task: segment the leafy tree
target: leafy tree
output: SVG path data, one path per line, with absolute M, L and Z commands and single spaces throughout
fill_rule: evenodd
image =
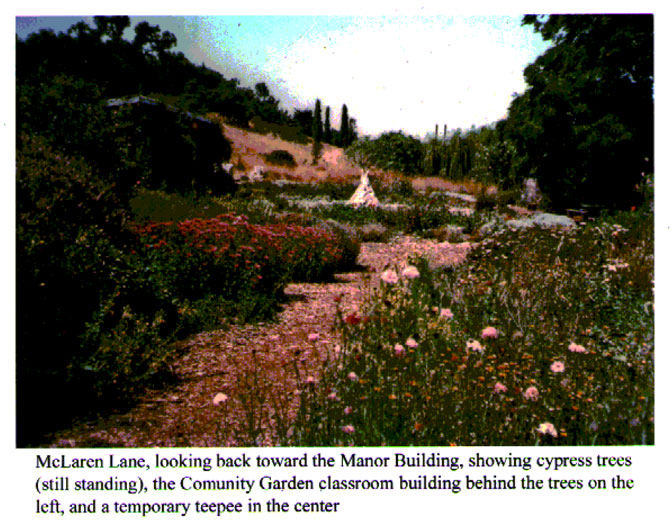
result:
M 167 31 L 161 32 L 160 26 L 153 26 L 144 20 L 135 26 L 135 37 L 132 44 L 138 49 L 142 49 L 145 54 L 154 56 L 158 58 L 162 57 L 163 55 L 177 44 L 177 39 L 173 34 Z
M 309 109 L 303 110 L 298 109 L 294 109 L 294 113 L 292 117 L 293 121 L 300 126 L 304 134 L 308 136 L 312 136 L 312 131 L 313 111 Z
M 553 205 L 558 208 L 587 203 L 603 206 L 628 206 L 636 201 L 635 185 L 650 168 L 649 160 L 653 157 L 653 17 L 649 15 L 558 15 L 544 16 L 528 15 L 523 18 L 523 25 L 530 25 L 553 45 L 524 70 L 529 88 L 511 103 L 507 124 L 508 134 L 518 150 L 513 165 L 518 179 L 530 176 L 538 179 L 541 189 L 548 194 Z
M 400 131 L 385 133 L 374 140 L 366 139 L 355 142 L 347 149 L 346 154 L 361 166 L 365 168 L 370 167 L 375 167 L 387 170 L 391 170 L 408 174 L 416 174 L 421 171 L 425 152 L 422 144 L 419 140 Z
M 96 26 L 96 32 L 100 38 L 109 37 L 111 41 L 117 44 L 121 42 L 123 34 L 126 28 L 130 27 L 130 18 L 127 16 L 95 16 L 94 19 Z
M 260 82 L 260 83 L 255 84 L 255 92 L 258 97 L 263 101 L 270 97 L 270 92 L 267 86 L 264 82 Z

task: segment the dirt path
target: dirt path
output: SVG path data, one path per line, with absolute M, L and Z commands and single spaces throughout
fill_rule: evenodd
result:
M 368 271 L 337 275 L 335 283 L 319 284 L 291 284 L 286 289 L 289 300 L 275 322 L 252 325 L 236 325 L 226 330 L 202 333 L 194 336 L 186 342 L 186 353 L 176 364 L 177 384 L 168 389 L 148 392 L 130 411 L 75 425 L 70 429 L 54 434 L 52 447 L 203 447 L 258 444 L 268 446 L 283 443 L 276 433 L 286 433 L 297 406 L 297 386 L 303 386 L 312 379 L 319 380 L 323 361 L 337 349 L 339 338 L 334 326 L 337 313 L 348 313 L 358 309 L 372 285 L 377 284 L 379 273 L 387 267 L 403 265 L 410 256 L 425 255 L 433 266 L 456 263 L 463 260 L 469 248 L 467 243 L 453 244 L 403 237 L 389 244 L 364 243 L 358 260 Z M 228 397 L 215 405 L 213 400 L 219 393 Z

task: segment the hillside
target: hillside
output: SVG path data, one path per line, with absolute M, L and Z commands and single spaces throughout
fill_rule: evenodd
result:
M 312 144 L 302 145 L 283 140 L 273 135 L 264 135 L 222 123 L 225 135 L 232 144 L 233 152 L 230 162 L 235 165 L 237 170 L 248 172 L 256 166 L 261 166 L 267 174 L 267 179 L 284 179 L 296 181 L 333 181 L 338 182 L 354 180 L 361 174 L 360 169 L 345 156 L 343 149 L 326 144 L 323 145 L 320 159 L 317 165 L 312 165 Z M 289 152 L 295 159 L 297 166 L 293 168 L 268 164 L 263 156 L 276 150 L 283 150 Z

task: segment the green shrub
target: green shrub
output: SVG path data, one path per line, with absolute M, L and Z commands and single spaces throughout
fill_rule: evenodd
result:
M 140 189 L 130 201 L 130 208 L 134 222 L 143 222 L 181 221 L 197 217 L 211 218 L 231 210 L 224 204 L 225 198 L 218 199 L 208 196 L 197 197 L 192 194 L 183 195 L 159 190 Z
M 300 126 L 292 125 L 284 125 L 266 122 L 260 116 L 254 116 L 251 121 L 252 125 L 250 130 L 260 134 L 272 134 L 284 140 L 302 145 L 306 145 L 310 142 L 309 138 L 305 135 Z
M 121 227 L 126 217 L 126 202 L 120 199 L 118 187 L 95 173 L 83 159 L 63 155 L 50 147 L 44 139 L 23 135 L 17 152 L 16 231 L 17 265 L 17 393 L 19 404 L 18 430 L 21 441 L 32 432 L 31 402 L 45 393 L 56 399 L 62 391 L 63 397 L 74 391 L 67 386 L 72 359 L 79 349 L 79 338 L 84 332 L 86 323 L 99 308 L 102 301 L 113 289 L 115 273 L 123 265 L 120 246 L 123 242 Z M 42 421 L 46 424 L 61 412 L 61 408 L 52 408 Z
M 292 168 L 296 167 L 296 162 L 292 154 L 287 151 L 283 150 L 275 150 L 270 153 L 264 155 L 266 162 L 271 164 L 280 166 L 284 166 Z
M 390 201 L 405 201 L 415 196 L 412 183 L 409 179 L 395 176 L 386 178 L 383 182 L 378 176 L 370 176 L 371 185 L 378 198 L 384 198 Z

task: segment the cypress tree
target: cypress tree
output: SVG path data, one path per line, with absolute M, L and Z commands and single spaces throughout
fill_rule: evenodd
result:
M 341 121 L 340 136 L 340 145 L 344 148 L 350 145 L 351 141 L 348 112 L 347 106 L 344 104 L 342 107 Z
M 325 114 L 324 131 L 324 143 L 332 143 L 332 133 L 330 121 L 330 107 L 327 105 Z
M 312 151 L 313 155 L 313 164 L 317 164 L 321 152 L 323 128 L 321 117 L 321 103 L 318 98 L 316 101 L 313 118 L 312 127 L 313 147 Z
M 317 98 L 314 111 L 312 131 L 312 136 L 315 142 L 322 142 L 323 138 L 323 128 L 321 116 L 321 102 Z

